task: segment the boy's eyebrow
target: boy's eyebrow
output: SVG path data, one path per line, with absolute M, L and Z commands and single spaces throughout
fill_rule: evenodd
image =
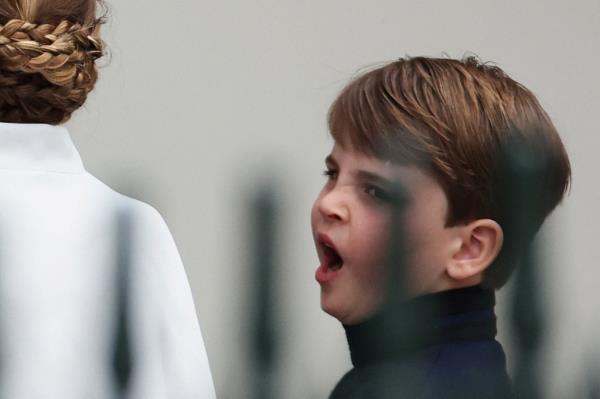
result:
M 384 185 L 392 185 L 395 183 L 394 182 L 378 174 L 364 170 L 358 170 L 356 173 L 357 178 L 374 182 Z
M 330 153 L 325 159 L 325 164 L 329 167 L 337 167 L 338 165 L 338 164 L 334 157 Z

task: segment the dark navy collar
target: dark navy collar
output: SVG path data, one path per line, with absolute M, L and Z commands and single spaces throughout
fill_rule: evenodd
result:
M 353 325 L 344 325 L 350 349 L 352 362 L 355 367 L 359 367 L 380 361 L 403 358 L 432 346 L 454 342 L 474 340 L 493 340 L 496 335 L 496 317 L 494 312 L 495 298 L 494 291 L 476 286 L 424 295 L 395 305 L 389 305 L 366 321 Z

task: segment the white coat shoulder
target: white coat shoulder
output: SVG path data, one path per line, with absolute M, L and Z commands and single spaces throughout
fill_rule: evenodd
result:
M 164 218 L 156 208 L 142 201 L 125 196 L 113 190 L 95 177 L 96 190 L 104 191 L 105 201 L 112 202 L 117 220 L 117 234 L 124 249 L 124 261 L 129 267 L 131 314 L 134 328 L 132 334 L 134 341 L 134 370 L 129 398 L 183 398 L 216 399 L 212 377 L 190 286 L 175 240 Z

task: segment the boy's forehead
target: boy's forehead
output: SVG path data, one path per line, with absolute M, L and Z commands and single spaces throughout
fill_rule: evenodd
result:
M 373 154 L 363 151 L 354 147 L 341 144 L 339 142 L 335 142 L 331 151 L 327 158 L 329 160 L 338 163 L 344 163 L 348 160 L 349 165 L 360 166 L 370 166 L 380 168 L 388 168 L 392 164 L 391 161 L 379 158 Z
M 354 148 L 349 148 L 336 142 L 326 160 L 329 163 L 333 163 L 354 173 L 366 172 L 376 174 L 391 180 L 413 180 L 409 177 L 416 174 L 420 175 L 427 173 L 426 170 L 413 163 L 404 163 L 394 162 L 389 159 L 383 159 L 371 154 L 364 153 Z
M 392 159 L 389 157 L 380 156 L 369 151 L 362 150 L 359 148 L 342 144 L 338 142 L 335 142 L 329 154 L 335 161 L 340 160 L 346 157 L 349 158 L 353 158 L 355 163 L 362 163 L 375 165 L 386 168 L 415 166 L 413 162 Z

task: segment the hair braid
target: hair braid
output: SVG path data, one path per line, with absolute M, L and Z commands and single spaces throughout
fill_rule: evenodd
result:
M 56 25 L 44 24 L 35 24 L 14 18 L 0 27 L 0 120 L 10 122 L 30 122 L 58 124 L 67 120 L 73 112 L 85 102 L 87 95 L 93 88 L 97 79 L 95 60 L 103 55 L 104 46 L 97 34 L 97 29 L 101 19 L 90 25 L 83 25 L 65 20 Z

